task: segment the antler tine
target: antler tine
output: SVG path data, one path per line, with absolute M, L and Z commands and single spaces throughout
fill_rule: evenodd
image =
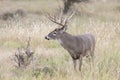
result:
M 66 19 L 69 20 L 73 17 L 73 16 L 75 13 L 75 11 L 73 11 L 71 15 Z
M 54 19 L 56 18 L 52 17 L 48 12 L 47 15 L 46 15 L 49 20 L 54 21 L 56 20 Z
M 61 8 L 60 9 L 60 15 L 59 19 L 60 17 L 60 22 L 63 23 L 63 12 Z
M 64 24 L 68 24 L 66 23 L 72 18 L 75 13 L 75 11 L 73 11 L 70 16 L 69 15 L 66 19 L 65 17 Z
M 61 22 L 57 22 L 56 19 L 55 15 L 53 18 L 50 14 L 47 14 L 47 18 L 53 22 L 61 26 L 64 26 Z

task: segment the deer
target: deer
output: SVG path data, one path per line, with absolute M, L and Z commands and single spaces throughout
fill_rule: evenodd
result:
M 66 32 L 66 31 L 68 27 L 68 21 L 72 18 L 75 13 L 76 12 L 72 12 L 72 14 L 71 14 L 67 17 L 63 19 L 63 16 L 59 16 L 59 20 L 58 17 L 56 16 L 51 16 L 49 13 L 47 16 L 48 19 L 59 26 L 59 27 L 55 29 L 46 36 L 45 37 L 46 40 L 55 40 L 60 43 L 60 44 L 70 55 L 72 57 L 74 69 L 76 72 L 76 68 L 78 64 L 77 65 L 77 61 L 79 61 L 79 71 L 81 71 L 81 69 L 83 58 L 84 57 L 86 56 L 90 61 L 93 61 L 94 56 L 95 44 L 95 37 L 90 33 L 85 34 L 73 35 Z M 58 19 L 58 21 L 56 20 Z

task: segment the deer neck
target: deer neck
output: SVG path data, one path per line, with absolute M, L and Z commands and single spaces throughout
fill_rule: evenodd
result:
M 65 32 L 57 38 L 57 42 L 58 42 L 64 47 L 65 46 L 69 46 L 69 45 L 73 40 L 73 36 L 70 34 L 66 32 Z

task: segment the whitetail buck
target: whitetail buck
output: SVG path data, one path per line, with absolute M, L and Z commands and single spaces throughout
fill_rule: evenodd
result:
M 82 59 L 85 55 L 87 57 L 91 60 L 92 60 L 94 55 L 95 43 L 95 39 L 93 35 L 91 34 L 76 35 L 76 36 L 70 34 L 66 32 L 66 30 L 68 26 L 67 27 L 68 20 L 70 20 L 74 14 L 73 12 L 70 16 L 64 19 L 63 19 L 62 15 L 60 18 L 62 19 L 59 20 L 60 22 L 57 21 L 55 16 L 48 15 L 48 18 L 53 22 L 59 25 L 60 26 L 62 27 L 57 28 L 48 34 L 45 38 L 45 39 L 50 40 L 56 40 L 60 43 L 62 47 L 68 51 L 71 56 L 73 60 L 74 66 L 75 71 L 76 69 L 76 65 L 77 65 L 76 61 L 79 60 L 79 69 L 81 72 Z

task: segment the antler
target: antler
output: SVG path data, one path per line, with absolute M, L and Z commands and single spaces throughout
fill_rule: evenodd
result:
M 66 26 L 66 25 L 71 18 L 72 18 L 75 13 L 76 12 L 72 12 L 69 16 L 64 19 L 63 18 L 63 12 L 61 11 L 59 18 L 55 16 L 51 16 L 48 12 L 47 17 L 47 18 L 53 22 L 63 27 Z M 58 21 L 59 19 L 59 23 Z M 57 19 L 58 19 L 58 20 L 57 21 Z
M 61 17 L 61 20 L 60 18 L 58 23 L 56 19 L 58 18 L 55 16 L 53 17 L 49 14 L 47 14 L 48 19 L 57 24 L 61 26 L 65 26 L 61 23 L 63 22 Z
M 66 17 L 64 21 L 65 26 L 66 25 L 70 19 L 74 16 L 75 12 L 73 12 L 69 15 L 71 16 Z

